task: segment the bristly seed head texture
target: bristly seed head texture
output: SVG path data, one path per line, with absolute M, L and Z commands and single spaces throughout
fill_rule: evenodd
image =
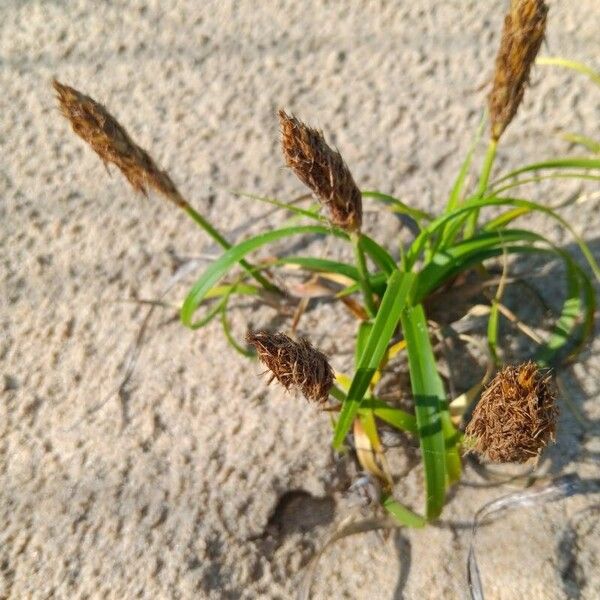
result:
M 153 188 L 180 207 L 185 207 L 187 204 L 166 172 L 159 169 L 150 155 L 142 148 L 134 143 L 126 131 L 104 106 L 73 88 L 54 80 L 53 83 L 62 114 L 69 120 L 75 133 L 81 137 L 99 156 L 105 164 L 112 163 L 118 167 L 135 190 L 147 196 L 148 188 Z
M 500 46 L 497 56 L 492 90 L 488 98 L 488 102 L 492 128 L 491 135 L 494 140 L 498 140 L 515 115 L 522 100 L 531 69 L 544 38 L 548 7 L 543 0 L 511 0 L 509 11 L 505 17 Z
M 522 463 L 532 459 L 536 459 L 547 444 L 555 439 L 556 423 L 558 412 L 550 382 L 550 377 L 541 373 L 533 362 L 528 362 L 517 366 L 505 366 L 495 377 L 486 389 L 475 409 L 465 432 L 474 444 L 473 450 L 479 453 L 492 462 L 501 463 L 515 462 Z
M 321 131 L 309 127 L 293 116 L 280 109 L 279 114 L 282 138 L 282 148 L 285 161 L 298 177 L 328 209 L 331 223 L 349 232 L 360 230 L 362 222 L 362 197 L 349 169 L 343 160 L 339 152 L 333 149 L 327 144 Z
M 283 333 L 272 333 L 265 331 L 247 331 L 246 341 L 256 349 L 259 358 L 272 373 L 272 379 L 277 379 L 282 386 L 287 390 L 291 388 L 300 390 L 308 400 L 320 403 L 326 402 L 333 383 L 333 371 L 325 355 L 312 346 L 308 340 L 303 338 L 296 342 Z

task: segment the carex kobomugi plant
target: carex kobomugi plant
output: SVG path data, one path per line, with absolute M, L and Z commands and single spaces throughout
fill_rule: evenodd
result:
M 422 515 L 393 499 L 393 480 L 387 469 L 369 465 L 357 451 L 361 464 L 381 480 L 381 503 L 401 524 L 419 527 L 441 514 L 448 489 L 461 477 L 461 453 L 475 451 L 494 461 L 536 460 L 544 446 L 555 438 L 556 407 L 547 369 L 573 357 L 592 334 L 595 294 L 589 275 L 572 256 L 536 232 L 514 227 L 514 220 L 538 212 L 555 221 L 572 233 L 595 278 L 600 278 L 600 269 L 587 246 L 560 215 L 544 202 L 537 202 L 511 193 L 543 176 L 600 178 L 599 158 L 562 158 L 533 163 L 491 179 L 496 153 L 504 132 L 516 117 L 545 32 L 548 10 L 544 0 L 511 0 L 502 33 L 488 100 L 489 140 L 475 188 L 469 192 L 467 181 L 478 146 L 474 143 L 462 164 L 444 207 L 437 216 L 415 209 L 386 193 L 360 190 L 340 152 L 329 145 L 322 133 L 281 109 L 279 116 L 284 161 L 324 207 L 326 218 L 313 209 L 262 198 L 311 222 L 271 230 L 233 245 L 184 198 L 170 178 L 102 105 L 73 88 L 54 81 L 61 110 L 77 132 L 105 162 L 116 164 L 136 191 L 155 190 L 184 212 L 225 250 L 201 275 L 183 302 L 180 319 L 187 327 L 199 328 L 227 311 L 227 301 L 232 295 L 286 295 L 285 285 L 275 285 L 269 274 L 278 267 L 291 263 L 309 272 L 344 282 L 333 301 L 360 294 L 364 306 L 355 312 L 358 319 L 354 375 L 334 374 L 327 358 L 306 339 L 295 339 L 283 332 L 249 331 L 246 340 L 275 379 L 287 389 L 296 389 L 316 405 L 334 415 L 333 448 L 341 451 L 351 433 L 365 437 L 381 459 L 380 423 L 385 423 L 418 438 L 425 477 L 425 506 Z M 467 413 L 467 405 L 449 399 L 434 353 L 425 305 L 435 292 L 450 287 L 463 272 L 485 269 L 491 260 L 518 254 L 535 254 L 562 261 L 565 268 L 565 297 L 556 324 L 529 363 L 504 366 L 484 392 L 464 435 L 461 431 L 461 415 Z M 313 257 L 288 257 L 266 262 L 247 262 L 247 255 L 278 240 L 315 233 L 334 237 L 353 245 L 355 264 Z M 397 260 L 388 249 L 362 232 L 364 200 L 380 202 L 382 207 L 413 219 L 419 232 Z M 405 410 L 376 396 L 383 366 L 405 353 L 412 387 L 413 410 Z M 495 364 L 499 367 L 498 328 L 503 311 L 499 292 L 490 301 L 486 342 Z M 236 265 L 242 266 L 242 272 L 227 280 Z M 203 317 L 195 317 L 199 307 L 208 307 Z M 492 209 L 496 216 L 481 218 Z

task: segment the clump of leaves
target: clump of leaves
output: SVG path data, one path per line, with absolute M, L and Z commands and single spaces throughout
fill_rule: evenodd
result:
M 359 319 L 355 341 L 355 370 L 351 378 L 337 372 L 335 384 L 327 359 L 306 340 L 297 340 L 278 332 L 249 332 L 247 340 L 276 379 L 287 388 L 296 388 L 321 405 L 330 402 L 331 414 L 336 414 L 332 443 L 335 450 L 342 450 L 349 435 L 362 441 L 356 455 L 364 468 L 381 481 L 381 504 L 403 525 L 419 527 L 441 515 L 448 489 L 460 479 L 463 435 L 457 427 L 481 385 L 450 402 L 433 348 L 425 306 L 435 293 L 449 293 L 462 275 L 475 269 L 485 273 L 491 261 L 511 255 L 538 255 L 561 260 L 565 268 L 565 298 L 554 328 L 545 341 L 533 336 L 540 343 L 533 359 L 539 367 L 551 367 L 574 357 L 592 333 L 595 302 L 594 288 L 587 273 L 570 254 L 533 230 L 513 226 L 516 220 L 536 212 L 543 214 L 571 232 L 595 277 L 600 279 L 600 269 L 587 245 L 577 236 L 568 222 L 549 206 L 514 194 L 514 189 L 546 177 L 600 179 L 599 157 L 554 159 L 523 166 L 490 181 L 498 145 L 524 97 L 526 83 L 544 35 L 547 8 L 543 0 L 512 0 L 503 31 L 489 103 L 491 124 L 488 144 L 475 190 L 469 193 L 466 183 L 478 145 L 474 144 L 467 154 L 445 204 L 438 215 L 428 215 L 383 192 L 360 191 L 340 153 L 329 146 L 321 132 L 280 110 L 284 161 L 327 209 L 328 220 L 312 209 L 258 197 L 311 222 L 274 229 L 232 245 L 179 192 L 166 172 L 160 170 L 147 152 L 134 143 L 123 128 L 105 108 L 76 90 L 55 82 L 62 111 L 78 134 L 107 162 L 116 163 L 136 190 L 154 189 L 171 201 L 224 248 L 224 253 L 204 270 L 181 305 L 182 324 L 196 330 L 220 315 L 225 333 L 236 349 L 226 318 L 230 297 L 249 295 L 259 299 L 285 296 L 286 290 L 271 281 L 273 271 L 290 264 L 342 284 L 333 301 L 343 301 Z M 533 435 L 545 443 L 554 435 L 553 413 L 544 381 L 533 366 L 505 368 L 486 393 L 469 430 L 492 458 L 492 441 L 497 445 L 499 432 L 518 440 L 519 452 L 493 451 L 497 459 L 510 460 L 536 455 L 541 446 L 531 446 Z M 425 508 L 422 516 L 392 499 L 393 474 L 388 470 L 380 437 L 381 422 L 418 438 L 425 476 Z M 335 237 L 353 246 L 354 264 L 307 256 L 285 256 L 269 262 L 248 263 L 247 256 L 275 241 L 310 234 Z M 363 200 L 379 201 L 383 207 L 412 220 L 419 231 L 414 240 L 402 248 L 399 260 L 389 250 L 363 232 Z M 413 410 L 405 410 L 376 396 L 383 368 L 405 351 L 412 390 Z M 507 278 L 503 277 L 488 308 L 487 344 L 495 364 L 499 366 L 498 330 L 501 317 L 511 317 L 501 301 Z M 511 407 L 528 405 L 532 401 L 531 427 L 510 417 Z M 482 426 L 482 417 L 492 415 L 500 421 L 498 431 Z M 226 276 L 239 264 L 244 271 L 227 280 Z M 208 307 L 202 318 L 195 317 L 199 307 Z M 350 298 L 359 293 L 363 304 Z M 510 377 L 512 388 L 501 382 Z M 481 218 L 492 210 L 496 216 Z

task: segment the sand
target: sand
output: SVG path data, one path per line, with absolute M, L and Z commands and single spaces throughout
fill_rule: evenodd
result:
M 0 598 L 290 598 L 295 594 L 303 567 L 345 517 L 358 514 L 344 494 L 354 475 L 352 459 L 331 454 L 329 421 L 304 401 L 266 384 L 259 366 L 236 354 L 225 342 L 218 323 L 195 333 L 177 323 L 177 307 L 189 286 L 217 251 L 205 235 L 161 199 L 137 197 L 117 172 L 111 175 L 58 114 L 50 84 L 54 76 L 105 103 L 143 147 L 147 147 L 195 205 L 233 240 L 283 223 L 283 213 L 265 215 L 266 205 L 234 197 L 228 190 L 243 190 L 288 200 L 304 192 L 301 184 L 281 164 L 275 110 L 281 105 L 324 131 L 341 150 L 361 188 L 387 191 L 424 210 L 441 207 L 478 123 L 503 18 L 497 1 L 351 2 L 257 2 L 4 0 L 0 5 L 0 376 Z M 318 567 L 313 599 L 463 598 L 470 522 L 479 505 L 519 488 L 517 483 L 478 487 L 464 484 L 451 497 L 444 515 L 450 526 L 350 537 L 329 550 Z M 511 513 L 480 531 L 478 551 L 487 598 L 600 598 L 600 537 L 591 495 Z M 600 95 L 584 78 L 545 66 L 536 70 L 525 102 L 500 151 L 499 169 L 575 151 L 558 134 L 564 130 L 599 135 Z M 592 427 L 587 431 L 562 404 L 558 443 L 542 459 L 539 473 L 598 478 L 600 347 L 596 341 L 564 376 L 570 398 Z M 600 12 L 596 0 L 552 2 L 545 54 L 560 54 L 598 67 Z M 353 318 L 324 302 L 306 314 L 299 329 L 332 358 L 335 369 L 350 370 Z M 597 185 L 553 183 L 528 189 L 530 197 L 554 204 L 584 191 L 591 200 L 562 211 L 599 256 Z M 409 472 L 398 482 L 397 498 L 418 510 L 422 505 L 422 478 L 412 451 L 397 452 L 397 462 Z M 278 326 L 273 310 L 237 304 L 232 317 L 234 333 L 240 338 L 247 326 Z M 366 231 L 393 244 L 401 224 L 370 205 L 365 217 Z M 135 301 L 162 298 L 167 305 L 153 311 L 132 374 L 117 394 L 148 307 Z M 534 217 L 526 223 L 571 250 L 573 241 L 546 219 Z M 301 252 L 334 257 L 342 246 L 311 241 Z M 559 282 L 551 270 L 540 285 L 553 306 Z M 464 481 L 482 485 L 486 481 L 469 467 Z

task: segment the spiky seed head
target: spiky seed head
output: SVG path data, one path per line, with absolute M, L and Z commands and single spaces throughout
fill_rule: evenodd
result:
M 152 188 L 182 208 L 187 204 L 166 172 L 159 169 L 150 155 L 133 141 L 124 128 L 108 111 L 104 106 L 73 88 L 54 80 L 53 85 L 56 91 L 61 112 L 70 122 L 75 133 L 81 137 L 99 156 L 105 164 L 112 163 L 118 167 L 135 190 L 147 196 L 148 188 Z
M 522 100 L 531 69 L 544 38 L 548 7 L 543 0 L 511 0 L 509 11 L 505 17 L 501 41 L 496 60 L 493 86 L 488 98 L 489 109 L 492 127 L 491 133 L 493 140 L 498 140 L 515 115 Z
M 343 160 L 339 152 L 333 149 L 327 144 L 321 131 L 309 127 L 293 116 L 288 115 L 284 110 L 279 110 L 279 115 L 282 138 L 282 148 L 285 161 L 298 177 L 328 209 L 331 223 L 347 231 L 359 231 L 362 223 L 362 197 L 349 169 Z
M 259 358 L 272 373 L 272 378 L 277 379 L 282 386 L 287 389 L 299 389 L 308 400 L 320 403 L 326 402 L 333 383 L 333 371 L 325 355 L 312 346 L 308 340 L 303 338 L 295 341 L 283 333 L 274 333 L 261 330 L 247 332 L 246 341 L 256 349 Z
M 517 366 L 505 366 L 495 377 L 485 390 L 473 413 L 465 432 L 473 450 L 479 453 L 492 462 L 500 463 L 515 462 L 521 463 L 537 458 L 545 446 L 551 441 L 555 440 L 556 423 L 558 412 L 549 376 L 540 372 L 534 363 L 528 362 Z

